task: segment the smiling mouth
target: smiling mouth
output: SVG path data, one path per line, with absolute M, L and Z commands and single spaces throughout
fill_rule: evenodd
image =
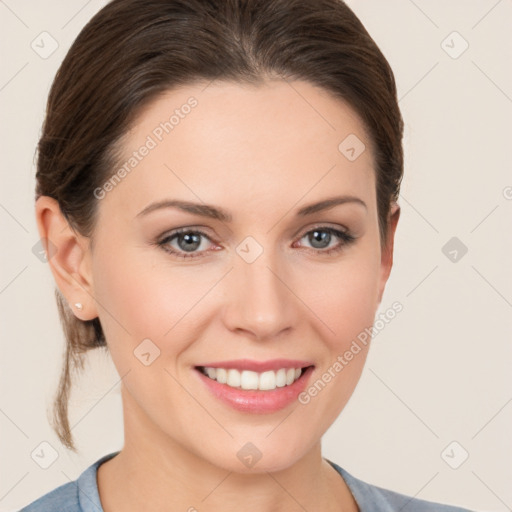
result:
M 221 384 L 225 384 L 230 387 L 243 390 L 255 390 L 268 391 L 286 387 L 291 385 L 299 379 L 310 366 L 299 368 L 281 368 L 275 371 L 271 370 L 262 372 L 257 372 L 249 370 L 243 370 L 207 367 L 203 366 L 197 366 L 196 369 L 209 378 L 216 381 Z

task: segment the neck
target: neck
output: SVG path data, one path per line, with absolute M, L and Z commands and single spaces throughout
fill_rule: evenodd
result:
M 320 440 L 302 457 L 285 469 L 277 471 L 254 471 L 242 473 L 227 470 L 186 449 L 157 428 L 151 426 L 146 418 L 132 413 L 129 407 L 125 409 L 125 444 L 120 453 L 100 466 L 97 475 L 99 493 L 104 512 L 114 512 L 120 510 L 124 512 L 168 510 L 227 512 L 242 510 L 249 512 L 268 512 L 272 511 L 291 512 L 310 510 L 357 512 L 358 508 L 353 497 L 341 476 L 321 456 Z

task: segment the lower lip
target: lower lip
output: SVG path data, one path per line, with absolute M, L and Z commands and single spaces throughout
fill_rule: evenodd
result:
M 195 369 L 201 379 L 213 395 L 236 410 L 258 414 L 272 413 L 285 408 L 295 401 L 296 401 L 298 396 L 304 389 L 314 368 L 312 366 L 307 368 L 299 378 L 293 384 L 267 391 L 257 390 L 244 390 L 240 388 L 235 388 L 218 382 L 206 376 L 200 370 Z

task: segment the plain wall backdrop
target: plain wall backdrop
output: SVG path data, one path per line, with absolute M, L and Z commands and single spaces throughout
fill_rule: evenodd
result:
M 375 336 L 363 375 L 350 402 L 323 439 L 324 454 L 360 479 L 416 497 L 458 505 L 483 512 L 512 510 L 512 389 L 510 371 L 512 360 L 512 142 L 511 137 L 512 91 L 512 2 L 508 0 L 349 0 L 351 5 L 394 69 L 405 126 L 405 173 L 400 200 L 402 211 L 396 234 L 394 265 L 379 312 L 399 301 L 404 309 Z M 34 213 L 34 156 L 50 84 L 69 46 L 87 21 L 107 2 L 99 0 L 48 1 L 6 0 L 0 2 L 1 68 L 0 72 L 1 138 L 1 175 L 0 218 L 2 241 L 0 276 L 0 299 L 2 355 L 0 359 L 0 512 L 16 510 L 54 488 L 75 478 L 100 456 L 122 448 L 123 438 L 119 377 L 109 358 L 93 353 L 73 392 L 70 420 L 79 452 L 77 456 L 60 445 L 46 417 L 57 386 L 65 346 L 54 297 L 54 282 L 49 267 L 32 252 L 39 240 Z M 58 457 L 46 470 L 31 457 L 43 442 L 50 443 Z

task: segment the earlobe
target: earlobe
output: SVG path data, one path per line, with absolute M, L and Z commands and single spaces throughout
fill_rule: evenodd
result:
M 67 300 L 71 308 L 77 317 L 82 320 L 89 320 L 97 317 L 96 305 L 93 299 L 94 294 L 90 262 L 89 239 L 74 231 L 62 213 L 59 204 L 55 199 L 48 196 L 42 196 L 37 199 L 35 207 L 38 232 L 46 252 L 48 262 L 58 288 Z
M 384 290 L 392 268 L 393 262 L 394 239 L 398 222 L 400 215 L 401 209 L 397 202 L 391 205 L 388 221 L 388 230 L 386 244 L 381 253 L 381 274 L 379 287 L 378 304 L 381 303 Z

